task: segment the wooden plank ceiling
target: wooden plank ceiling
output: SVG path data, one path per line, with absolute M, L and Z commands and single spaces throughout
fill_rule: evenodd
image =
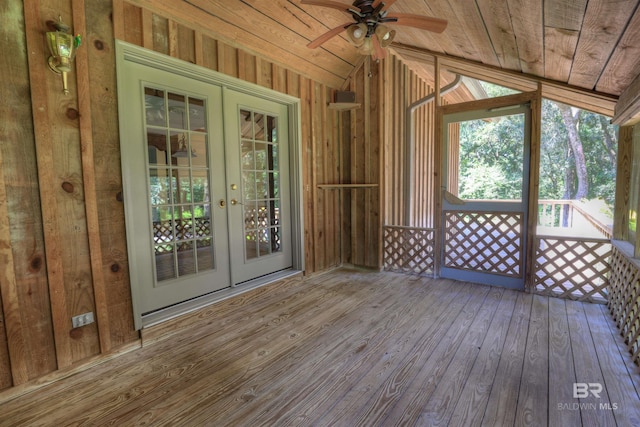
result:
M 394 43 L 438 53 L 610 95 L 618 97 L 640 72 L 640 0 L 398 0 L 389 8 L 390 12 L 411 13 L 446 19 L 450 24 L 441 35 L 399 25 Z M 361 57 L 343 35 L 332 38 L 320 48 L 313 50 L 306 48 L 307 43 L 330 29 L 352 21 L 350 16 L 335 9 L 301 4 L 299 0 L 182 0 L 194 7 L 194 12 L 210 16 L 207 26 L 227 42 L 238 44 L 275 62 L 288 66 L 334 87 L 340 87 Z M 333 0 L 349 6 L 350 0 Z M 424 72 L 428 67 L 416 66 Z M 424 75 L 428 82 L 432 77 Z

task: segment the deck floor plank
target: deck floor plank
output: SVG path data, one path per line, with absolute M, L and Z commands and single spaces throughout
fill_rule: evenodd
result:
M 570 330 L 567 315 L 565 300 L 556 298 L 549 298 L 549 317 L 554 320 L 549 323 L 549 401 L 558 403 L 549 406 L 549 425 L 567 426 L 580 425 L 581 421 L 580 411 L 565 409 L 562 405 L 573 401 L 573 385 L 576 381 L 574 358 L 572 351 Z
M 562 300 L 482 285 L 381 272 L 342 269 L 283 285 L 268 286 L 218 303 L 148 333 L 145 346 L 15 398 L 0 400 L 0 426 L 107 425 L 323 426 L 458 425 L 473 426 L 640 425 L 640 370 L 633 363 L 604 306 Z M 602 398 L 576 399 L 572 395 L 574 382 L 602 383 Z M 610 409 L 600 408 L 600 403 L 617 405 Z
M 615 426 L 616 424 L 612 411 L 600 410 L 599 406 L 606 394 L 606 389 L 599 390 L 600 396 L 593 395 L 592 391 L 599 391 L 588 384 L 597 384 L 603 387 L 605 383 L 602 371 L 597 355 L 595 346 L 584 309 L 585 304 L 567 300 L 566 309 L 571 336 L 572 350 L 576 375 L 576 383 L 587 384 L 588 390 L 586 391 L 587 397 L 579 398 L 578 406 L 580 410 L 581 419 L 584 426 L 596 426 L 600 427 Z M 573 384 L 572 386 L 572 397 L 573 395 Z M 580 393 L 580 388 L 576 391 Z
M 518 293 L 516 303 L 507 334 L 495 377 L 492 386 L 482 422 L 483 426 L 491 427 L 504 426 L 514 426 L 516 413 L 513 409 L 517 404 L 521 381 L 528 330 L 530 319 L 533 295 L 524 293 Z

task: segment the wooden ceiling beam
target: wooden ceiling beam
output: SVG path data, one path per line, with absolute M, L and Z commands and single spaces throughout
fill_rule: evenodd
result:
M 392 48 L 401 58 L 433 64 L 436 57 L 440 58 L 442 67 L 453 72 L 525 92 L 536 90 L 538 83 L 542 83 L 542 94 L 544 98 L 568 104 L 611 117 L 614 115 L 614 108 L 619 98 L 612 95 L 592 91 L 532 75 L 506 70 L 469 60 L 453 57 L 440 53 L 393 43 Z
M 621 95 L 615 109 L 615 113 L 612 121 L 614 124 L 625 125 L 633 125 L 640 122 L 640 73 Z

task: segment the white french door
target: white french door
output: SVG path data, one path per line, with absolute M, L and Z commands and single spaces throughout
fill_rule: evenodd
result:
M 232 236 L 230 242 L 232 284 L 236 285 L 258 277 L 292 267 L 290 182 L 289 169 L 288 115 L 286 105 L 229 90 L 224 90 L 226 151 L 231 160 L 227 163 L 228 191 L 230 195 L 229 224 Z
M 293 250 L 291 216 L 289 140 L 290 130 L 288 105 L 231 89 L 196 78 L 147 65 L 142 61 L 125 61 L 118 68 L 119 95 L 127 98 L 119 104 L 125 210 L 131 281 L 136 326 L 140 327 L 142 317 L 169 307 L 174 307 L 279 271 L 292 268 Z

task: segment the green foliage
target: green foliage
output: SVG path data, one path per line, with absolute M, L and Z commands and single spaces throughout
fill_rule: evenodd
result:
M 461 175 L 459 192 L 459 196 L 465 199 L 519 199 L 522 195 L 522 161 L 523 151 L 522 138 L 524 115 L 512 115 L 503 117 L 499 120 L 475 120 L 460 123 L 460 152 L 465 154 L 460 156 L 460 171 Z
M 499 120 L 462 122 L 460 128 L 460 197 L 472 199 L 512 199 L 520 197 L 522 166 L 522 116 L 512 115 Z M 575 157 L 572 151 L 566 127 L 557 104 L 545 99 L 542 106 L 542 119 L 539 199 L 556 199 L 571 198 L 575 193 L 577 186 Z M 576 115 L 578 132 L 585 157 L 589 186 L 588 199 L 601 199 L 610 207 L 614 204 L 617 143 L 617 127 L 608 124 L 608 119 L 595 113 L 582 110 Z M 481 82 L 488 95 L 493 97 L 511 94 L 513 90 Z

